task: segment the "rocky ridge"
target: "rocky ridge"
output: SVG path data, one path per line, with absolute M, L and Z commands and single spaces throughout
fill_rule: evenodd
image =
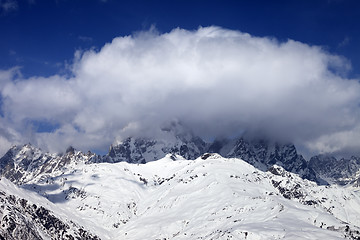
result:
M 176 154 L 190 160 L 195 159 L 206 153 L 219 153 L 221 156 L 229 158 L 239 158 L 249 163 L 259 169 L 265 171 L 275 164 L 282 167 L 287 171 L 298 174 L 302 178 L 317 182 L 319 184 L 338 184 L 343 185 L 347 184 L 360 185 L 360 158 L 355 157 L 339 160 L 334 157 L 322 155 L 312 157 L 310 161 L 306 161 L 303 156 L 297 153 L 296 147 L 292 144 L 283 144 L 262 140 L 249 140 L 242 137 L 231 140 L 216 140 L 211 143 L 207 143 L 190 132 L 177 126 L 162 129 L 161 134 L 155 138 L 140 138 L 130 137 L 120 142 L 115 143 L 111 145 L 108 153 L 104 156 L 100 156 L 90 152 L 86 154 L 69 147 L 65 154 L 54 154 L 46 153 L 35 147 L 28 144 L 21 146 L 13 146 L 0 160 L 0 174 L 17 184 L 25 183 L 42 173 L 50 173 L 54 171 L 60 171 L 64 168 L 71 162 L 79 163 L 81 162 L 89 164 L 92 163 L 107 162 L 111 163 L 124 162 L 142 164 L 162 158 L 167 154 Z
M 32 191 L 45 199 L 35 201 L 38 209 L 41 205 L 47 210 L 46 201 L 50 201 L 63 213 L 71 212 L 73 216 L 68 218 L 74 220 L 81 229 L 91 229 L 94 234 L 104 239 L 258 239 L 275 239 L 290 238 L 317 239 L 321 238 L 332 239 L 359 239 L 360 213 L 360 196 L 353 187 L 346 188 L 338 186 L 319 186 L 314 182 L 303 179 L 279 166 L 275 165 L 264 172 L 237 158 L 224 158 L 215 153 L 207 153 L 192 161 L 186 160 L 179 155 L 169 154 L 162 159 L 144 164 L 131 164 L 126 162 L 112 163 L 71 163 L 60 171 L 41 174 L 16 189 Z M 18 213 L 18 203 L 23 200 L 15 200 L 15 208 L 10 204 L 10 212 Z M 27 199 L 25 194 L 16 196 L 15 190 L 5 195 L 14 195 L 16 199 Z M 32 222 L 30 217 L 26 215 L 26 219 Z M 54 212 L 55 218 L 60 219 Z
M 65 168 L 69 163 L 86 163 L 88 164 L 102 161 L 101 157 L 93 153 L 89 152 L 85 154 L 70 147 L 67 150 L 65 154 L 51 154 L 43 151 L 39 148 L 35 147 L 30 144 L 26 144 L 22 146 L 13 146 L 0 160 L 0 174 L 16 184 L 23 184 L 35 178 L 41 174 L 49 174 L 53 172 L 60 171 Z
M 99 237 L 91 233 L 82 226 L 70 220 L 63 220 L 53 212 L 40 204 L 32 202 L 25 198 L 13 195 L 16 190 L 9 194 L 5 188 L 12 184 L 3 179 L 0 179 L 0 186 L 5 189 L 0 191 L 0 239 L 13 240 L 21 239 L 38 240 L 44 239 L 69 240 L 79 239 L 88 240 L 100 240 Z
M 334 184 L 345 185 L 350 184 L 359 188 L 360 184 L 360 158 L 353 156 L 349 158 L 345 158 L 337 159 L 336 157 L 328 155 L 318 155 L 311 158 L 309 162 L 309 167 L 315 171 L 316 175 L 323 179 L 330 184 Z
M 98 235 L 107 240 L 123 234 L 131 239 L 141 239 L 147 235 L 137 234 L 130 229 L 149 224 L 145 219 L 151 213 L 151 218 L 158 218 L 157 212 L 163 212 L 169 206 L 182 206 L 186 209 L 187 203 L 179 200 L 189 198 L 181 192 L 204 191 L 191 183 L 205 179 L 211 187 L 214 182 L 223 181 L 223 188 L 236 182 L 243 190 L 234 190 L 233 194 L 226 197 L 227 201 L 235 196 L 243 196 L 249 187 L 259 194 L 248 193 L 252 201 L 242 203 L 249 206 L 255 201 L 266 209 L 270 206 L 275 210 L 268 213 L 274 217 L 282 219 L 283 199 L 301 204 L 307 212 L 309 207 L 316 209 L 318 217 L 309 216 L 304 223 L 314 227 L 329 230 L 348 239 L 360 239 L 359 227 L 360 220 L 355 210 L 360 206 L 360 200 L 355 191 L 346 189 L 359 187 L 360 159 L 355 157 L 339 160 L 334 157 L 322 155 L 316 156 L 307 161 L 299 154 L 293 144 L 283 144 L 260 140 L 250 140 L 243 138 L 228 140 L 216 140 L 210 144 L 189 132 L 165 128 L 157 138 L 128 138 L 111 146 L 108 155 L 100 156 L 90 152 L 86 154 L 69 147 L 64 154 L 49 154 L 29 144 L 12 147 L 0 160 L 0 174 L 22 188 L 37 193 L 66 211 L 70 209 L 76 216 L 80 223 L 63 219 L 41 204 L 32 203 L 26 198 L 2 191 L 0 195 L 0 239 L 14 239 L 18 238 L 35 239 L 99 239 Z M 170 235 L 164 232 L 156 236 L 168 239 L 181 233 L 196 236 L 206 238 L 229 237 L 252 236 L 256 238 L 255 230 L 242 230 L 236 234 L 220 227 L 211 233 L 197 234 L 195 229 L 202 224 L 198 223 L 189 229 L 175 232 Z M 222 216 L 228 214 L 227 218 L 234 218 L 232 211 L 237 211 L 235 203 L 224 208 L 224 212 L 214 212 Z M 255 205 L 243 211 L 262 217 L 259 205 Z M 207 197 L 216 199 L 223 191 L 216 193 L 206 191 Z M 175 194 L 176 198 L 170 193 L 178 188 L 183 189 Z M 239 219 L 235 219 L 231 228 L 236 228 Z M 289 202 L 288 209 L 297 213 Z M 94 233 L 84 229 L 89 225 Z M 221 176 L 227 180 L 221 180 L 213 176 Z M 100 221 L 102 228 L 95 230 Z M 217 222 L 222 225 L 223 216 Z M 169 214 L 175 210 L 170 207 Z M 273 237 L 282 235 L 277 232 Z M 325 183 L 329 186 L 317 186 Z M 338 184 L 346 188 L 331 185 Z M 201 218 L 206 217 L 199 212 Z M 213 217 L 206 216 L 212 221 Z M 263 192 L 264 185 L 267 190 Z

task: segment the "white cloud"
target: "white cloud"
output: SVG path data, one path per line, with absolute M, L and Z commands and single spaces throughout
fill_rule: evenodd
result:
M 0 13 L 5 14 L 6 14 L 12 11 L 16 11 L 18 8 L 18 2 L 14 0 L 0 0 Z
M 78 38 L 80 41 L 87 42 L 92 42 L 93 40 L 93 38 L 86 36 L 78 36 Z
M 338 45 L 338 47 L 342 48 L 343 47 L 347 47 L 345 46 L 349 45 L 350 41 L 350 39 L 347 35 Z
M 306 145 L 313 150 L 315 145 L 318 151 L 329 149 L 322 137 L 333 136 L 344 131 L 352 131 L 359 123 L 359 108 L 360 86 L 357 80 L 343 78 L 343 71 L 349 70 L 349 64 L 345 59 L 328 53 L 319 47 L 309 45 L 291 40 L 279 42 L 275 39 L 255 37 L 248 34 L 216 27 L 207 27 L 192 31 L 177 29 L 165 34 L 160 34 L 153 30 L 138 33 L 132 36 L 117 37 L 98 51 L 91 50 L 81 53 L 77 51 L 73 66 L 73 77 L 53 76 L 48 78 L 34 77 L 29 79 L 13 78 L 2 83 L 1 92 L 3 99 L 4 120 L 11 124 L 16 131 L 22 134 L 28 127 L 29 120 L 47 121 L 60 125 L 59 129 L 49 133 L 35 133 L 33 137 L 38 144 L 47 147 L 51 150 L 62 150 L 71 144 L 84 150 L 104 148 L 117 138 L 125 137 L 129 134 L 140 134 L 173 119 L 178 119 L 203 136 L 231 135 L 244 129 L 250 134 L 260 134 L 280 139 L 289 140 Z

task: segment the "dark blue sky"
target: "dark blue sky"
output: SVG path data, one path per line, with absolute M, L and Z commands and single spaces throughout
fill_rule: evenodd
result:
M 200 26 L 214 25 L 249 33 L 256 36 L 271 36 L 281 40 L 292 39 L 312 45 L 319 45 L 334 54 L 343 55 L 351 61 L 353 69 L 349 74 L 350 77 L 358 77 L 360 72 L 360 33 L 359 29 L 360 11 L 360 2 L 355 0 L 351 1 L 334 0 L 290 1 L 192 1 L 188 0 L 162 1 L 120 1 L 110 0 L 106 1 L 94 0 L 83 1 L 77 0 L 0 0 L 0 69 L 7 69 L 16 66 L 21 66 L 24 77 L 35 76 L 46 76 L 65 73 L 65 64 L 71 62 L 75 51 L 79 49 L 100 48 L 107 42 L 118 36 L 128 35 L 140 30 L 148 30 L 153 23 L 160 32 L 167 32 L 176 27 L 188 29 L 196 29 Z

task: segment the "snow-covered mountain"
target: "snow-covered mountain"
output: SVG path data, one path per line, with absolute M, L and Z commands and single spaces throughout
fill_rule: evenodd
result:
M 360 185 L 360 158 L 352 156 L 351 158 L 345 158 L 337 159 L 336 157 L 328 155 L 319 155 L 311 158 L 309 162 L 309 167 L 313 169 L 319 177 L 332 184 L 337 184 L 341 185 L 352 184 L 359 187 Z
M 166 154 L 171 153 L 180 155 L 186 159 L 194 159 L 207 152 L 218 153 L 225 157 L 235 157 L 240 158 L 262 170 L 266 170 L 275 164 L 279 165 L 291 172 L 299 174 L 300 176 L 309 180 L 320 182 L 315 173 L 309 166 L 307 161 L 299 154 L 293 144 L 282 144 L 261 140 L 247 140 L 241 137 L 237 139 L 227 140 L 229 139 L 216 140 L 212 143 L 206 143 L 201 138 L 196 136 L 179 124 L 174 124 L 167 128 L 163 128 L 161 132 L 157 138 L 128 138 L 121 142 L 111 145 L 110 149 L 105 161 L 110 162 L 117 162 L 124 161 L 132 163 L 144 163 L 163 158 Z
M 170 128 L 171 129 L 162 129 L 161 134 L 156 138 L 134 138 L 130 137 L 120 142 L 111 145 L 109 152 L 106 158 L 106 161 L 111 162 L 116 162 L 125 161 L 131 163 L 144 163 L 157 160 L 164 157 L 166 154 L 171 153 L 178 154 L 187 159 L 195 159 L 207 151 L 208 144 L 207 144 L 199 137 L 195 136 L 189 132 L 180 132 Z
M 34 193 L 15 186 L 12 182 L 4 178 L 0 178 L 0 239 L 12 240 L 25 239 L 31 240 L 46 239 L 57 239 L 59 240 L 66 239 L 70 240 L 75 239 L 86 239 L 99 240 L 100 238 L 91 233 L 82 226 L 74 222 L 76 218 L 69 212 L 66 214 L 45 198 L 37 195 Z
M 360 194 L 356 188 L 336 186 L 319 186 L 315 183 L 301 178 L 297 175 L 289 172 L 276 165 L 265 172 L 237 158 L 224 158 L 217 154 L 206 154 L 192 161 L 188 161 L 177 155 L 168 154 L 165 158 L 144 164 L 131 164 L 126 162 L 112 163 L 98 163 L 72 162 L 60 170 L 49 173 L 42 173 L 19 187 L 13 187 L 11 193 L 17 199 L 26 198 L 24 191 L 37 193 L 45 199 L 34 201 L 40 205 L 46 203 L 48 207 L 53 209 L 54 216 L 64 215 L 61 219 L 72 219 L 76 226 L 85 226 L 88 232 L 103 239 L 284 239 L 338 239 L 342 238 L 357 239 L 360 235 Z M 8 212 L 19 212 L 14 207 L 10 207 Z M 10 183 L 3 178 L 1 187 Z
M 0 160 L 0 174 L 17 184 L 23 184 L 35 178 L 43 173 L 50 173 L 60 171 L 70 163 L 90 163 L 102 161 L 101 157 L 90 152 L 85 154 L 70 147 L 67 149 L 66 154 L 52 154 L 44 152 L 40 149 L 35 147 L 30 144 L 26 144 L 22 146 L 13 146 Z
M 322 184 L 350 184 L 360 185 L 360 158 L 354 157 L 347 159 L 337 159 L 333 156 L 319 155 L 311 158 L 310 161 L 306 161 L 303 156 L 297 153 L 296 147 L 292 144 L 283 144 L 262 140 L 249 140 L 244 138 L 217 140 L 211 143 L 204 142 L 201 138 L 196 136 L 179 124 L 174 124 L 167 128 L 163 128 L 156 138 L 145 137 L 141 138 L 130 137 L 121 142 L 117 142 L 111 145 L 108 154 L 104 156 L 100 156 L 90 152 L 85 154 L 70 147 L 67 150 L 65 154 L 54 154 L 46 153 L 35 147 L 28 144 L 21 146 L 13 146 L 0 160 L 0 173 L 12 181 L 18 184 L 24 183 L 32 179 L 41 173 L 48 172 L 57 171 L 71 162 L 95 163 L 104 162 L 114 163 L 118 162 L 143 163 L 154 161 L 163 158 L 167 153 L 176 154 L 188 159 L 195 159 L 206 153 L 218 153 L 222 156 L 229 158 L 239 158 L 264 171 L 276 164 L 288 171 L 299 175 L 303 178 Z
M 210 145 L 208 151 L 211 152 L 219 153 L 223 156 L 240 158 L 259 169 L 266 171 L 267 169 L 275 164 L 281 166 L 288 171 L 298 174 L 303 178 L 314 181 L 318 181 L 315 173 L 308 165 L 306 161 L 297 151 L 293 144 L 284 144 L 274 143 L 263 140 L 247 140 L 243 138 L 239 138 L 231 141 L 228 140 L 216 141 Z
M 29 144 L 12 147 L 0 160 L 0 173 L 3 177 L 0 182 L 0 239 L 77 239 L 186 239 L 317 239 L 321 238 L 334 239 L 344 238 L 360 240 L 359 158 L 337 160 L 328 156 L 316 156 L 308 162 L 297 152 L 294 145 L 274 143 L 262 140 L 248 140 L 241 138 L 230 140 L 217 140 L 212 143 L 206 143 L 200 138 L 182 128 L 171 126 L 163 129 L 156 138 L 130 138 L 112 145 L 108 154 L 101 156 L 89 152 L 85 154 L 69 146 L 65 154 L 49 154 Z M 322 181 L 327 181 L 328 185 L 317 185 Z

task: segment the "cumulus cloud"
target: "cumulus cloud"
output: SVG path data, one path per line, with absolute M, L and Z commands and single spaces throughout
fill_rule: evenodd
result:
M 150 134 L 152 130 L 173 119 L 177 119 L 205 138 L 220 136 L 233 136 L 237 133 L 245 131 L 248 135 L 270 137 L 278 140 L 291 141 L 302 144 L 312 151 L 339 151 L 330 147 L 331 139 L 336 138 L 340 133 L 352 131 L 359 128 L 359 108 L 360 86 L 357 80 L 346 79 L 343 73 L 351 67 L 346 59 L 328 53 L 320 47 L 314 46 L 291 40 L 280 42 L 275 39 L 266 37 L 255 37 L 245 33 L 216 27 L 201 27 L 193 32 L 177 28 L 168 33 L 160 34 L 153 29 L 128 36 L 115 38 L 98 51 L 90 50 L 83 52 L 76 52 L 72 69 L 72 77 L 61 76 L 22 78 L 19 74 L 14 76 L 14 69 L 0 72 L 3 120 L 22 136 L 33 120 L 51 123 L 59 127 L 50 132 L 34 132 L 31 138 L 36 144 L 44 146 L 53 151 L 63 150 L 66 146 L 71 144 L 81 149 L 103 149 L 116 139 L 133 135 Z M 339 145 L 341 149 L 347 146 Z

